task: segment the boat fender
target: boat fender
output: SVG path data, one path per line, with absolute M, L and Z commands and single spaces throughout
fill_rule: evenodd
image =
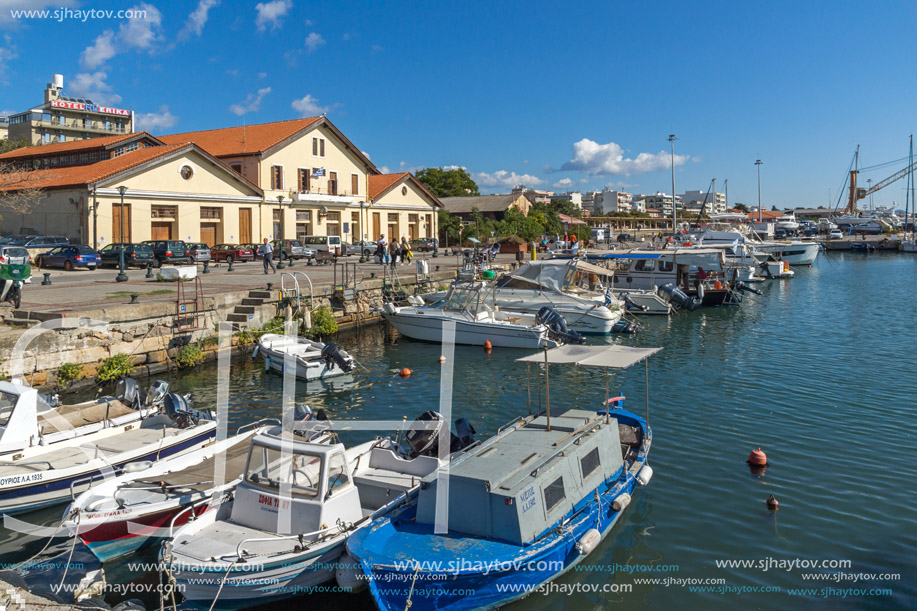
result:
M 344 591 L 351 592 L 357 592 L 365 588 L 366 582 L 358 560 L 346 552 L 341 557 L 338 562 L 335 571 L 335 579 L 337 583 Z
M 612 509 L 617 512 L 621 512 L 630 504 L 631 500 L 631 496 L 627 493 L 622 493 L 612 501 Z
M 636 478 L 639 483 L 644 486 L 648 485 L 654 473 L 652 467 L 646 464 L 644 465 L 638 474 Z
M 598 546 L 601 541 L 601 533 L 596 529 L 590 529 L 580 538 L 576 545 L 577 551 L 582 555 L 589 555 Z
M 147 470 L 153 466 L 153 462 L 147 460 L 145 461 L 137 461 L 125 464 L 122 470 L 123 473 L 135 473 Z
M 253 359 L 257 357 L 259 352 L 260 346 L 256 346 L 254 349 L 252 356 Z
M 705 289 L 703 283 L 699 283 L 697 287 L 697 299 L 701 300 L 702 301 L 704 297 Z
M 385 303 L 383 306 L 383 310 L 386 314 L 393 315 L 396 313 L 396 308 L 393 304 L 389 302 L 390 303 Z

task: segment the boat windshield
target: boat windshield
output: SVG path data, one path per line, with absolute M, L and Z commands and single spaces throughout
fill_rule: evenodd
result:
M 446 297 L 443 309 L 448 310 L 453 310 L 464 311 L 473 301 L 476 298 L 478 291 L 475 287 L 469 285 L 463 286 L 458 286 L 454 285 L 450 290 Z
M 246 470 L 246 481 L 256 486 L 280 493 L 282 487 L 289 486 L 290 493 L 302 497 L 314 497 L 318 496 L 322 467 L 322 457 L 315 455 L 285 452 L 258 444 L 252 444 Z
M 0 427 L 5 427 L 8 423 L 18 400 L 18 396 L 14 394 L 0 391 Z

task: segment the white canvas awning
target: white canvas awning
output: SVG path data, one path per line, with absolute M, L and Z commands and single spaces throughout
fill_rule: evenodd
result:
M 571 364 L 575 365 L 615 369 L 626 369 L 637 363 L 662 350 L 662 348 L 643 348 L 613 345 L 566 345 L 520 358 L 516 362 L 525 362 L 559 364 Z

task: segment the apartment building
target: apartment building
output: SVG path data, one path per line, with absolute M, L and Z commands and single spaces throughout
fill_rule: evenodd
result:
M 704 191 L 695 190 L 697 191 L 687 191 L 681 195 L 681 199 L 687 207 L 690 204 L 692 209 L 699 209 L 704 206 L 706 214 L 715 214 L 724 213 L 727 209 L 725 193 L 708 193 Z

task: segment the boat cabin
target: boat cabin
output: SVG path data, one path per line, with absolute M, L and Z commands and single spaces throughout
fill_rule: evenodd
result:
M 622 474 L 624 465 L 617 419 L 609 421 L 592 411 L 572 409 L 550 418 L 550 430 L 545 415 L 528 419 L 492 439 L 452 465 L 449 471 L 448 527 L 450 532 L 524 545 L 531 543 L 553 527 L 581 501 Z M 433 474 L 423 479 L 418 502 L 417 523 L 432 525 L 436 523 L 437 475 Z

